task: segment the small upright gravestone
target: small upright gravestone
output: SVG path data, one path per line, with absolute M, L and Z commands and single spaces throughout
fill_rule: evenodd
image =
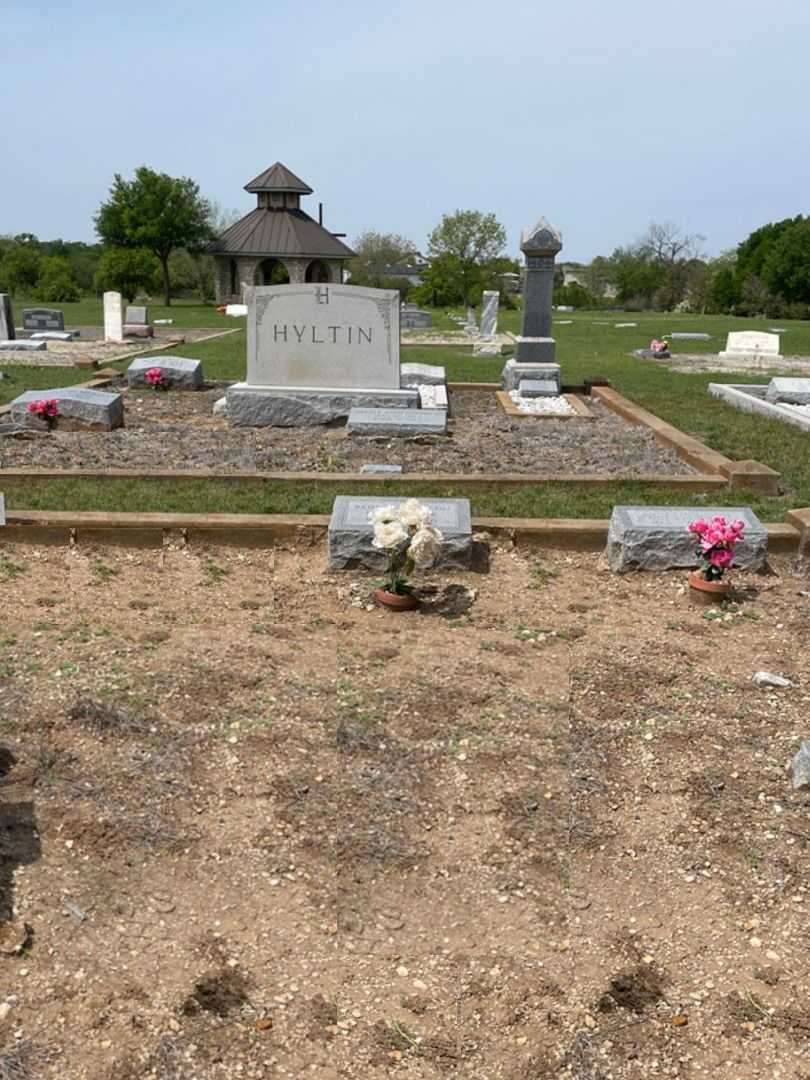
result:
M 148 310 L 146 306 L 139 306 L 129 305 L 126 309 L 123 331 L 124 336 L 129 337 L 152 337 L 154 332 L 148 321 Z
M 710 507 L 615 506 L 610 521 L 607 545 L 608 562 L 613 571 L 620 572 L 631 570 L 664 570 L 695 567 L 697 542 L 687 527 L 692 521 L 702 518 L 708 520 L 718 515 L 730 520 L 745 521 L 745 532 L 735 551 L 734 566 L 744 570 L 761 570 L 766 563 L 768 536 L 766 528 L 749 507 Z
M 10 403 L 10 414 L 12 422 L 21 426 L 37 429 L 46 429 L 46 422 L 39 416 L 28 411 L 28 404 L 42 400 L 55 400 L 57 404 L 56 426 L 68 429 L 97 430 L 110 430 L 123 426 L 124 420 L 123 398 L 120 394 L 101 391 L 79 386 L 62 388 L 27 391 Z
M 105 341 L 115 343 L 122 343 L 124 338 L 123 327 L 123 303 L 122 296 L 119 292 L 109 291 L 103 294 L 104 324 L 104 335 Z
M 499 301 L 499 293 L 493 289 L 483 292 L 480 335 L 474 344 L 473 352 L 475 356 L 490 355 L 501 355 L 501 347 L 496 338 Z
M 10 295 L 4 293 L 0 293 L 0 341 L 7 341 L 15 339 L 15 330 L 13 313 Z
M 23 329 L 27 331 L 65 331 L 63 311 L 58 309 L 38 308 L 31 308 L 22 310 L 23 324 Z
M 719 358 L 723 360 L 735 360 L 764 361 L 776 360 L 780 359 L 780 335 L 754 331 L 729 332 L 725 351 L 719 352 Z
M 372 547 L 373 528 L 368 515 L 379 508 L 400 504 L 407 500 L 401 497 L 378 497 L 336 496 L 328 531 L 329 569 L 344 569 L 361 568 L 379 570 L 385 566 L 386 558 L 384 553 Z M 441 551 L 435 566 L 469 569 L 472 561 L 472 530 L 469 500 L 456 498 L 419 500 L 432 511 L 432 522 L 443 535 Z
M 134 359 L 127 370 L 127 378 L 128 386 L 134 388 L 148 387 L 152 385 L 146 375 L 150 370 L 157 369 L 161 370 L 165 388 L 188 390 L 200 390 L 203 386 L 203 370 L 201 361 L 190 358 L 162 355 L 158 357 Z

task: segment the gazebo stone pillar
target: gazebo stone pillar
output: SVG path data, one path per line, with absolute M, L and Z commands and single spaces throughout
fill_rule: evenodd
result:
M 214 257 L 214 275 L 215 299 L 217 304 L 227 303 L 230 298 L 230 257 Z
M 516 359 L 518 363 L 555 362 L 555 341 L 551 335 L 555 256 L 562 248 L 561 234 L 541 217 L 533 229 L 525 230 L 522 236 L 521 247 L 526 259 L 523 294 L 523 317 L 521 334 L 517 339 Z
M 241 256 L 237 258 L 237 271 L 242 301 L 244 302 L 245 293 L 245 289 L 255 285 L 256 272 L 263 259 L 260 257 Z
M 309 258 L 285 257 L 280 261 L 282 261 L 288 272 L 290 284 L 304 283 L 306 279 L 306 270 L 311 260 Z

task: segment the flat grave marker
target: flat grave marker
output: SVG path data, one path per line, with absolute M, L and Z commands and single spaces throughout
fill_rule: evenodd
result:
M 697 567 L 697 542 L 687 529 L 688 523 L 701 518 L 708 520 L 719 515 L 731 520 L 743 520 L 746 524 L 744 536 L 735 550 L 734 567 L 745 570 L 759 570 L 766 562 L 768 537 L 766 528 L 749 507 L 697 507 L 615 506 L 610 521 L 607 546 L 608 563 L 615 573 L 631 570 L 663 570 Z
M 347 425 L 347 431 L 352 434 L 400 437 L 446 434 L 447 414 L 445 409 L 402 409 L 353 407 L 349 413 Z

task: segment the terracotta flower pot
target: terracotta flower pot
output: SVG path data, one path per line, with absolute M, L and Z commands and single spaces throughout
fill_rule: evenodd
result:
M 699 599 L 706 603 L 711 603 L 716 600 L 721 600 L 730 592 L 731 584 L 728 580 L 707 581 L 698 570 L 694 570 L 689 573 L 688 584 L 695 594 L 700 594 Z
M 395 610 L 413 610 L 419 606 L 419 600 L 414 596 L 408 593 L 402 594 L 396 593 L 392 593 L 382 588 L 379 588 L 374 591 L 374 598 L 380 604 Z

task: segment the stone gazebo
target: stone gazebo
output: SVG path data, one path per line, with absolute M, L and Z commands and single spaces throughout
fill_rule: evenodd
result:
M 300 196 L 312 194 L 312 189 L 281 163 L 277 162 L 245 186 L 245 190 L 257 194 L 257 207 L 224 232 L 209 248 L 215 262 L 216 298 L 218 303 L 241 301 L 244 286 L 312 282 L 341 283 L 344 264 L 355 253 L 335 235 L 322 226 L 322 206 L 317 222 L 300 208 Z

